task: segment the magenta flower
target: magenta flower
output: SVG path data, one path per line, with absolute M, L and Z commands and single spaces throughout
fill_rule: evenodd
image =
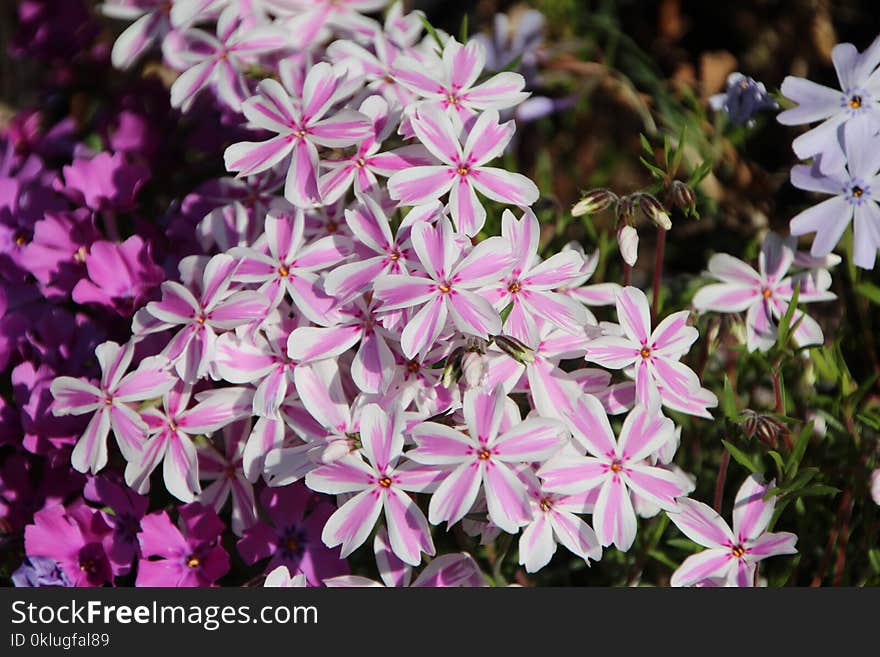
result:
M 237 7 L 229 6 L 221 14 L 216 25 L 216 36 L 200 29 L 189 29 L 182 33 L 175 44 L 183 47 L 175 50 L 175 57 L 187 65 L 187 69 L 175 80 L 170 90 L 171 106 L 187 111 L 200 90 L 210 86 L 214 88 L 218 98 L 230 108 L 237 111 L 241 108 L 241 104 L 250 94 L 243 72 L 248 65 L 256 60 L 258 56 L 282 49 L 291 41 L 284 31 L 272 25 L 248 26 L 242 24 L 244 18 Z
M 625 552 L 631 547 L 636 535 L 636 517 L 631 496 L 631 492 L 663 509 L 672 510 L 675 506 L 675 498 L 685 493 L 688 485 L 671 472 L 651 464 L 645 460 L 674 437 L 674 423 L 657 412 L 637 407 L 625 417 L 619 436 L 616 440 L 607 416 L 599 400 L 586 394 L 577 404 L 574 413 L 567 413 L 567 422 L 577 444 L 586 449 L 588 457 L 565 451 L 553 456 L 536 472 L 543 481 L 544 490 L 567 495 L 574 495 L 599 488 L 593 512 L 593 525 L 596 535 L 603 546 L 613 545 Z
M 540 318 L 572 333 L 582 332 L 588 318 L 586 310 L 580 302 L 554 291 L 580 278 L 584 258 L 574 250 L 562 251 L 541 262 L 538 253 L 540 227 L 537 218 L 531 210 L 526 210 L 521 220 L 516 220 L 512 212 L 506 209 L 502 216 L 502 236 L 510 243 L 515 263 L 509 276 L 501 281 L 500 285 L 487 290 L 488 298 L 498 312 L 513 304 L 504 325 L 505 333 L 531 346 L 536 345 L 539 339 L 539 332 L 536 320 Z
M 623 335 L 610 335 L 596 338 L 588 345 L 586 359 L 611 369 L 633 368 L 636 385 L 636 403 L 649 404 L 658 399 L 667 407 L 689 414 L 712 418 L 707 408 L 717 406 L 717 398 L 710 391 L 703 389 L 695 372 L 679 361 L 699 336 L 697 330 L 687 324 L 690 312 L 686 311 L 677 312 L 664 319 L 652 332 L 649 306 L 645 294 L 636 287 L 625 287 L 618 293 L 616 302 L 618 319 Z
M 182 325 L 182 329 L 177 332 L 162 352 L 173 364 L 180 378 L 188 383 L 194 383 L 206 375 L 215 356 L 216 342 L 216 330 L 225 331 L 263 318 L 270 302 L 261 292 L 250 290 L 235 291 L 231 284 L 239 263 L 228 254 L 219 254 L 210 259 L 204 266 L 200 287 L 194 279 L 192 285 L 196 294 L 180 283 L 168 281 L 162 284 L 162 300 L 150 303 L 135 315 L 133 326 L 135 335 L 144 335 Z
M 556 551 L 558 543 L 586 561 L 601 559 L 602 547 L 593 529 L 578 514 L 592 513 L 598 491 L 594 489 L 571 495 L 560 495 L 543 490 L 541 483 L 530 469 L 520 474 L 527 484 L 533 519 L 523 530 L 519 542 L 519 563 L 525 566 L 526 571 L 532 573 L 538 571 L 549 563 Z
M 131 211 L 134 207 L 134 197 L 150 176 L 149 170 L 141 164 L 127 164 L 124 154 L 102 152 L 89 159 L 75 159 L 72 164 L 63 168 L 65 185 L 60 190 L 71 196 L 74 202 L 83 204 L 95 211 Z
M 530 95 L 523 91 L 526 82 L 522 75 L 511 71 L 500 72 L 479 84 L 475 84 L 483 71 L 486 60 L 485 48 L 481 42 L 473 40 L 463 45 L 453 38 L 448 38 L 443 50 L 442 59 L 434 56 L 423 62 L 409 56 L 402 56 L 395 61 L 393 78 L 414 92 L 458 119 L 459 125 L 466 122 L 481 110 L 500 110 L 516 106 Z
M 239 282 L 261 284 L 261 291 L 277 305 L 286 291 L 297 308 L 310 320 L 319 324 L 328 324 L 327 314 L 335 304 L 335 300 L 322 292 L 318 283 L 317 271 L 334 266 L 349 254 L 348 240 L 340 236 L 329 235 L 307 243 L 304 237 L 304 217 L 301 210 L 296 210 L 289 214 L 267 214 L 265 220 L 265 241 L 269 251 L 244 246 L 231 249 L 228 253 L 241 260 L 234 277 Z
M 406 455 L 417 463 L 452 468 L 433 494 L 429 507 L 429 519 L 433 525 L 445 521 L 449 527 L 465 516 L 474 504 L 480 490 L 484 490 L 490 520 L 507 533 L 517 533 L 518 529 L 532 520 L 532 514 L 526 486 L 516 474 L 515 467 L 518 463 L 541 461 L 562 446 L 566 431 L 560 421 L 532 416 L 521 422 L 518 411 L 499 386 L 487 393 L 474 388 L 465 391 L 463 405 L 467 433 L 433 422 L 422 422 L 411 430 L 418 447 Z
M 37 512 L 34 517 L 34 523 L 25 527 L 25 550 L 29 556 L 47 557 L 55 560 L 72 586 L 95 587 L 111 582 L 115 574 L 114 567 L 108 555 L 112 542 L 112 532 L 98 511 L 89 507 L 80 499 L 67 508 L 60 505 L 49 506 Z
M 93 242 L 87 253 L 82 252 L 88 276 L 80 280 L 72 290 L 72 297 L 78 304 L 96 304 L 112 310 L 123 316 L 130 316 L 147 300 L 165 279 L 164 271 L 153 261 L 149 246 L 141 237 L 133 235 L 120 244 L 106 241 Z
M 740 486 L 734 505 L 732 531 L 719 514 L 706 504 L 687 498 L 680 499 L 676 508 L 667 512 L 670 519 L 687 537 L 708 549 L 688 557 L 672 575 L 671 586 L 693 586 L 712 579 L 720 579 L 733 586 L 750 587 L 754 585 L 758 562 L 771 556 L 796 553 L 795 544 L 798 538 L 790 532 L 769 533 L 767 529 L 774 513 L 776 498 L 764 499 L 765 494 L 773 487 L 774 481 L 764 484 L 758 476 L 753 474 Z
M 272 79 L 262 79 L 257 88 L 257 95 L 245 100 L 241 110 L 254 126 L 278 134 L 265 142 L 240 142 L 227 148 L 224 155 L 227 170 L 238 173 L 239 177 L 265 171 L 289 156 L 291 161 L 285 186 L 285 197 L 296 206 L 305 207 L 323 204 L 318 186 L 318 146 L 337 148 L 355 144 L 370 134 L 372 126 L 367 116 L 350 109 L 342 109 L 324 117 L 345 92 L 345 72 L 336 70 L 329 64 L 322 62 L 311 67 L 304 81 L 301 102 L 292 98 L 280 83 Z
M 693 299 L 693 305 L 698 310 L 730 313 L 746 311 L 745 321 L 748 351 L 767 351 L 777 342 L 777 322 L 788 310 L 795 286 L 799 286 L 798 301 L 806 303 L 836 299 L 836 295 L 830 292 L 831 276 L 825 268 L 789 275 L 789 270 L 795 265 L 796 239 L 792 237 L 784 239 L 774 233 L 767 233 L 759 255 L 757 271 L 743 261 L 726 254 L 716 254 L 709 260 L 708 273 L 721 282 L 707 285 L 698 290 Z M 792 322 L 799 322 L 791 335 L 798 345 L 821 344 L 825 341 L 822 329 L 816 321 L 798 309 L 792 317 Z
M 370 195 L 358 196 L 358 203 L 352 208 L 345 211 L 346 223 L 356 239 L 355 250 L 357 257 L 354 261 L 343 264 L 335 268 L 327 274 L 324 280 L 324 291 L 335 297 L 341 302 L 345 302 L 368 289 L 378 276 L 385 274 L 407 274 L 412 252 L 410 241 L 402 237 L 409 232 L 400 228 L 397 238 L 393 234 L 386 215 L 378 201 Z
M 85 262 L 89 247 L 101 237 L 95 226 L 92 214 L 84 208 L 71 212 L 49 212 L 34 224 L 33 239 L 24 247 L 23 256 L 29 270 L 39 282 L 41 290 L 48 299 L 55 299 L 66 296 L 86 274 Z
M 107 436 L 112 428 L 122 454 L 129 462 L 138 459 L 148 428 L 136 410 L 127 404 L 160 397 L 174 385 L 175 379 L 168 369 L 168 360 L 160 355 L 143 359 L 135 371 L 125 374 L 133 359 L 135 344 L 131 341 L 122 346 L 114 342 L 104 342 L 96 348 L 95 353 L 101 367 L 102 377 L 98 386 L 67 376 L 57 377 L 50 387 L 55 400 L 52 411 L 56 415 L 79 415 L 94 413 L 85 431 L 78 441 L 71 455 L 71 462 L 76 471 L 97 473 L 108 461 Z
M 435 551 L 427 521 L 419 508 L 407 493 L 424 491 L 431 486 L 437 475 L 436 470 L 410 466 L 400 462 L 403 448 L 403 418 L 401 413 L 389 414 L 376 404 L 368 404 L 361 410 L 359 435 L 362 446 L 362 455 L 349 454 L 328 465 L 320 466 L 306 475 L 306 485 L 313 490 L 332 494 L 357 493 L 335 512 L 324 527 L 322 538 L 330 548 L 342 544 L 341 557 L 347 557 L 366 540 L 383 510 L 392 550 L 402 561 L 415 566 L 422 562 L 421 552 L 432 555 Z
M 237 544 L 238 550 L 245 562 L 250 565 L 269 557 L 264 572 L 269 573 L 278 567 L 286 567 L 289 572 L 302 572 L 311 586 L 319 586 L 325 578 L 348 574 L 348 564 L 322 543 L 320 537 L 325 525 L 336 509 L 322 496 L 315 494 L 300 482 L 288 486 L 264 489 L 260 497 L 261 503 L 269 522 L 261 520 L 247 530 Z
M 463 147 L 451 120 L 439 108 L 429 105 L 420 108 L 412 122 L 412 127 L 420 142 L 443 164 L 413 167 L 396 173 L 388 179 L 388 194 L 403 205 L 418 205 L 437 200 L 448 192 L 450 210 L 459 232 L 473 237 L 483 228 L 487 212 L 476 196 L 476 191 L 495 201 L 522 207 L 529 206 L 539 198 L 539 191 L 535 184 L 525 176 L 485 165 L 502 153 L 513 136 L 516 125 L 511 121 L 500 124 L 497 110 L 488 110 L 479 115 L 470 129 Z
M 485 338 L 501 332 L 501 320 L 499 314 L 487 300 L 474 291 L 498 281 L 511 267 L 509 245 L 502 237 L 490 238 L 481 242 L 465 256 L 460 245 L 455 241 L 451 224 L 448 219 L 442 218 L 435 227 L 423 222 L 413 226 L 411 237 L 413 248 L 429 278 L 406 275 L 382 275 L 374 282 L 374 295 L 381 303 L 380 310 L 394 310 L 406 308 L 420 308 L 409 320 L 402 332 L 401 345 L 405 356 L 412 358 L 431 347 L 444 329 L 449 315 L 460 332 Z
M 141 520 L 141 531 L 138 535 L 142 557 L 140 561 L 135 585 L 141 587 L 208 587 L 230 570 L 229 554 L 219 544 L 224 525 L 212 508 L 196 503 L 179 507 L 179 526 L 174 526 L 165 510 L 149 514 Z

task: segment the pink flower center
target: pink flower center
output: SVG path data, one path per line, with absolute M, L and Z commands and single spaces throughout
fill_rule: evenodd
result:
M 356 161 L 355 163 L 358 168 L 362 168 L 365 167 L 366 163 L 364 159 L 365 158 L 359 157 Z
M 377 483 L 382 487 L 384 488 L 388 488 L 390 487 L 392 483 L 392 479 L 386 475 L 380 479 L 379 479 Z
M 518 281 L 514 281 L 509 284 L 507 289 L 509 293 L 514 294 L 518 293 L 521 289 L 521 285 Z
M 763 298 L 765 299 L 769 299 L 771 298 L 773 293 L 771 289 L 769 288 L 764 288 L 761 293 Z
M 739 559 L 743 557 L 745 553 L 744 548 L 740 545 L 736 545 L 731 549 L 731 553 L 735 558 Z
M 460 165 L 456 170 L 457 174 L 463 177 L 466 177 L 469 173 L 469 169 L 468 167 L 464 165 Z
M 439 291 L 444 294 L 448 294 L 451 290 L 451 286 L 448 282 L 444 282 L 438 285 L 438 287 Z
M 650 358 L 651 354 L 651 349 L 647 347 L 643 347 L 640 352 L 640 354 L 643 359 L 647 359 Z
M 623 470 L 623 464 L 619 459 L 615 459 L 610 466 L 610 470 L 615 473 L 617 473 Z
M 190 555 L 185 562 L 188 568 L 194 569 L 200 566 L 200 560 L 198 556 L 194 555 Z
M 286 278 L 289 274 L 289 270 L 283 265 L 282 265 L 278 267 L 277 272 L 282 278 Z
M 546 512 L 550 510 L 553 506 L 552 501 L 548 498 L 542 498 L 539 504 L 540 511 Z
M 479 459 L 484 461 L 488 460 L 491 456 L 491 452 L 488 449 L 484 448 L 477 454 Z

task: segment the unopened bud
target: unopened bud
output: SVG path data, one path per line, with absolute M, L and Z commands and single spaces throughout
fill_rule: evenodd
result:
M 524 343 L 517 339 L 510 336 L 500 335 L 494 337 L 494 341 L 500 350 L 515 360 L 523 364 L 529 364 L 535 361 L 534 351 Z
M 696 198 L 692 189 L 685 183 L 675 180 L 672 185 L 672 198 L 675 205 L 687 213 L 695 211 Z
M 590 191 L 579 200 L 572 208 L 571 213 L 573 217 L 578 217 L 583 215 L 596 213 L 607 209 L 610 205 L 618 200 L 617 195 L 607 189 L 596 189 Z
M 665 230 L 671 229 L 672 225 L 669 215 L 661 203 L 653 196 L 649 194 L 641 194 L 638 201 L 639 206 L 646 217 L 657 225 Z
M 638 234 L 634 227 L 624 223 L 618 230 L 617 237 L 619 247 L 622 258 L 629 266 L 634 266 L 637 260 L 639 239 Z
M 461 367 L 462 373 L 466 386 L 470 388 L 481 387 L 484 383 L 488 373 L 484 353 L 477 351 L 468 351 L 463 357 L 461 361 Z
M 457 347 L 447 358 L 446 363 L 441 376 L 441 384 L 446 388 L 451 388 L 455 386 L 462 374 L 462 359 L 465 351 L 464 347 Z

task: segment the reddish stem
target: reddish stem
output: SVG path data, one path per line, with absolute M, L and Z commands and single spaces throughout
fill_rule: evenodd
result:
M 725 448 L 719 467 L 716 483 L 713 508 L 716 512 L 721 513 L 722 502 L 726 476 L 730 460 L 730 454 Z

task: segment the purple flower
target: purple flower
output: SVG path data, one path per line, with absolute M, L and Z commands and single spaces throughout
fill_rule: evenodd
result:
M 877 250 L 880 246 L 880 137 L 877 133 L 879 123 L 862 118 L 847 123 L 843 129 L 842 149 L 846 160 L 836 165 L 826 165 L 824 158 L 818 166 L 798 165 L 791 170 L 791 182 L 796 187 L 810 191 L 835 195 L 821 203 L 800 213 L 791 220 L 789 227 L 793 236 L 816 232 L 810 253 L 815 257 L 826 256 L 836 246 L 848 225 L 853 222 L 853 262 L 864 269 L 873 269 Z
M 112 581 L 116 571 L 108 555 L 112 539 L 112 531 L 98 511 L 87 506 L 81 499 L 66 508 L 58 504 L 45 508 L 35 514 L 34 523 L 25 528 L 25 548 L 28 556 L 48 557 L 55 560 L 73 586 L 101 586 Z
M 854 45 L 849 43 L 838 44 L 832 50 L 832 59 L 840 86 L 839 90 L 823 86 L 806 79 L 790 76 L 786 77 L 781 87 L 782 93 L 799 105 L 779 113 L 776 120 L 785 125 L 796 125 L 821 121 L 821 124 L 796 138 L 791 146 L 799 158 L 807 159 L 821 154 L 821 168 L 839 169 L 843 163 L 843 153 L 838 145 L 836 136 L 840 125 L 856 117 L 867 117 L 875 129 L 880 126 L 880 71 L 876 70 L 880 61 L 880 36 L 863 52 L 859 54 Z
M 338 557 L 334 551 L 324 545 L 320 539 L 323 528 L 335 510 L 334 506 L 308 489 L 301 482 L 278 488 L 266 488 L 261 495 L 260 502 L 270 522 L 260 521 L 246 531 L 236 545 L 246 563 L 253 564 L 260 560 L 271 557 L 264 570 L 268 573 L 280 566 L 286 566 L 290 573 L 302 572 L 311 586 L 318 586 L 326 578 L 349 573 L 347 561 Z
M 96 228 L 92 214 L 86 208 L 80 208 L 72 212 L 60 212 L 46 213 L 43 218 L 34 225 L 33 239 L 24 248 L 23 257 L 27 264 L 28 269 L 40 283 L 40 288 L 47 299 L 57 300 L 69 294 L 86 273 L 86 256 L 90 247 L 101 237 Z M 117 278 L 125 270 L 118 270 L 115 274 Z
M 179 508 L 179 526 L 174 525 L 165 511 L 148 514 L 141 521 L 141 530 L 138 534 L 142 557 L 139 563 L 136 584 L 140 587 L 204 587 L 211 586 L 230 569 L 229 555 L 219 544 L 224 525 L 213 509 L 196 502 Z
M 71 586 L 70 582 L 55 560 L 47 557 L 34 556 L 25 559 L 21 566 L 10 575 L 15 587 L 37 587 L 58 586 L 67 587 Z
M 134 197 L 150 176 L 149 170 L 143 165 L 127 163 L 124 154 L 102 152 L 89 159 L 83 158 L 75 159 L 72 164 L 63 168 L 64 186 L 59 185 L 59 190 L 65 193 L 76 203 L 84 204 L 94 211 L 131 211 L 134 207 Z
M 127 574 L 139 552 L 139 547 L 137 535 L 140 530 L 140 522 L 147 510 L 149 502 L 148 498 L 137 494 L 131 489 L 116 482 L 105 476 L 89 478 L 83 493 L 84 498 L 100 505 L 103 509 L 101 513 L 107 525 L 113 529 L 112 542 L 108 551 L 111 561 L 117 565 L 119 574 Z
M 727 77 L 725 92 L 713 95 L 709 99 L 709 105 L 716 111 L 724 112 L 733 124 L 753 126 L 755 122 L 754 116 L 760 111 L 778 109 L 778 105 L 774 99 L 768 95 L 764 84 L 759 82 L 738 72 L 734 72 Z

